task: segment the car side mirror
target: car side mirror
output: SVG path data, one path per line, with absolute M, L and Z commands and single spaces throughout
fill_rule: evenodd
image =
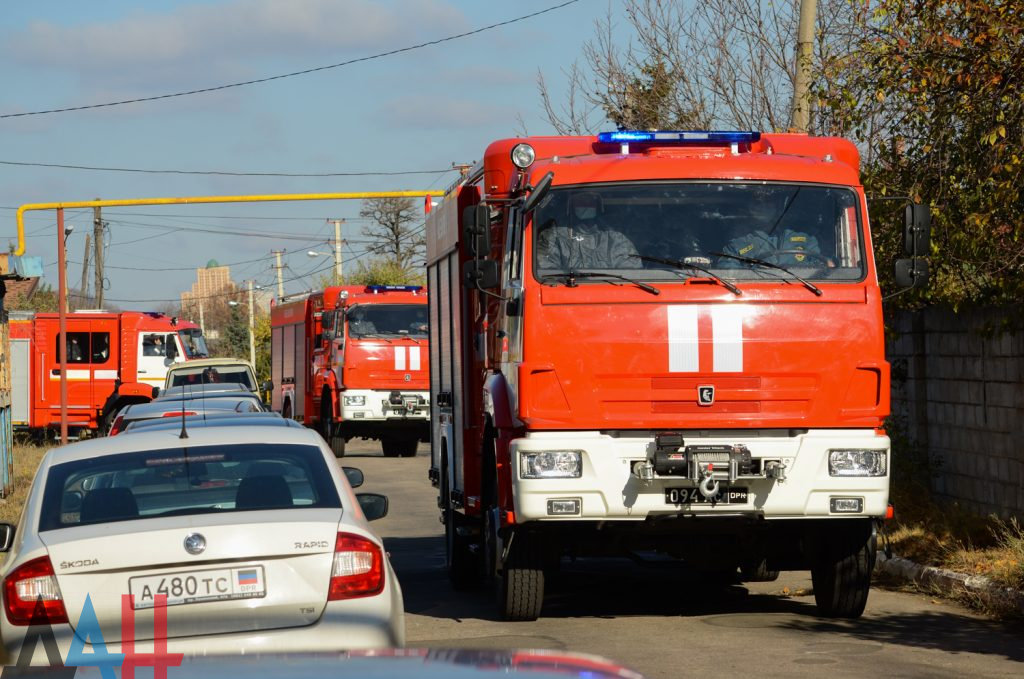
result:
M 904 216 L 903 244 L 905 254 L 911 257 L 925 256 L 929 254 L 931 227 L 931 213 L 927 206 L 917 203 L 911 203 L 906 206 Z
M 499 274 L 498 261 L 485 259 L 467 261 L 464 265 L 463 270 L 463 284 L 472 289 L 490 289 L 498 287 L 499 281 Z
M 272 381 L 268 380 L 264 381 L 261 387 L 262 391 L 270 391 L 273 389 L 273 385 Z
M 491 247 L 490 218 L 490 210 L 485 204 L 466 207 L 463 212 L 463 236 L 470 254 L 476 257 L 485 257 L 490 253 Z
M 357 488 L 364 484 L 364 474 L 360 469 L 346 466 L 343 470 L 349 483 L 352 488 Z
M 14 525 L 7 523 L 0 523 L 0 553 L 4 553 L 9 552 L 13 544 L 16 530 Z M 385 514 L 386 512 L 386 497 L 385 499 Z
M 927 283 L 929 276 L 928 262 L 924 258 L 918 257 L 897 260 L 895 264 L 895 271 L 894 276 L 896 284 L 901 288 L 906 289 L 917 287 L 923 287 Z
M 152 399 L 154 399 L 158 398 L 161 388 L 155 385 L 152 389 Z
M 372 521 L 383 518 L 387 515 L 389 502 L 387 496 L 381 494 L 371 493 L 361 493 L 356 495 L 360 505 L 367 520 Z

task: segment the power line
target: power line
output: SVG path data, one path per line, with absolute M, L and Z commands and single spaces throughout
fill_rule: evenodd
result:
M 435 174 L 439 172 L 452 172 L 454 168 L 442 170 L 380 171 L 319 173 L 256 172 L 208 170 L 150 169 L 88 166 L 65 164 L 0 160 L 0 165 L 98 171 L 130 173 L 158 174 L 231 176 L 288 177 L 308 178 L 329 177 L 397 176 L 408 175 Z
M 580 0 L 568 0 L 557 5 L 535 12 L 461 33 L 434 40 L 353 59 L 334 64 L 250 80 L 166 94 L 103 103 L 17 113 L 1 114 L 0 119 L 76 111 L 108 107 L 167 99 L 217 91 L 289 78 L 342 67 L 411 51 L 452 41 L 516 23 L 554 11 L 575 3 Z

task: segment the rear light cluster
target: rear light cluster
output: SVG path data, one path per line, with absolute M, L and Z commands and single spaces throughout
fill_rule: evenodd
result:
M 49 558 L 44 556 L 29 561 L 15 569 L 4 580 L 4 602 L 7 618 L 12 625 L 22 626 L 44 624 L 67 623 L 68 619 L 61 592 Z
M 195 416 L 197 413 L 194 411 L 171 411 L 163 414 L 162 417 L 178 417 Z
M 118 415 L 113 422 L 108 435 L 111 436 L 118 434 L 121 430 L 123 426 L 124 418 L 122 415 Z
M 328 601 L 356 598 L 378 594 L 383 591 L 384 583 L 383 551 L 376 543 L 365 537 L 349 533 L 338 533 L 334 555 L 328 595 Z

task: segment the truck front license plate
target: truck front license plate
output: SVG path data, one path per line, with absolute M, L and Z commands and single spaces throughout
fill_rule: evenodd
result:
M 710 503 L 711 499 L 705 498 L 697 488 L 665 488 L 665 503 L 676 505 Z M 722 504 L 746 504 L 748 500 L 748 488 L 721 486 L 719 492 L 714 498 L 714 502 Z

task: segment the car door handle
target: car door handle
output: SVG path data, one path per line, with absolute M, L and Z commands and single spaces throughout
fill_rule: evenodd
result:
M 137 373 L 142 374 L 144 374 L 148 372 L 145 370 L 137 370 Z

